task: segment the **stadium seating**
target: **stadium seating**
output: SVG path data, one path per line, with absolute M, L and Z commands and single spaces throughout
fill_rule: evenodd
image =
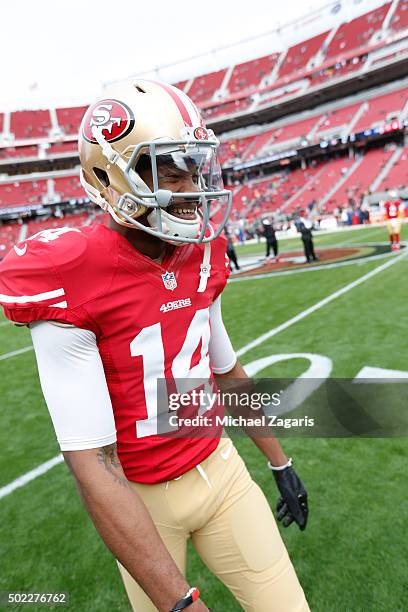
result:
M 188 90 L 188 94 L 196 103 L 208 101 L 212 99 L 216 91 L 220 88 L 227 70 L 226 68 L 221 70 L 204 75 L 196 77 Z
M 184 91 L 185 88 L 188 81 L 186 80 L 182 81 L 181 81 L 174 84 L 175 87 L 179 88 L 179 89 Z
M 320 192 L 316 191 L 316 182 L 321 173 L 326 172 L 326 163 L 318 163 L 314 162 L 304 169 L 299 168 L 296 172 L 297 176 L 292 173 L 289 175 L 288 180 L 291 184 L 294 180 L 294 189 L 291 190 L 291 194 L 284 204 L 283 209 L 286 214 L 290 214 L 297 210 L 307 209 L 311 203 L 318 200 Z
M 388 2 L 382 6 L 341 25 L 336 32 L 333 38 L 326 49 L 326 58 L 334 57 L 346 52 L 368 44 L 374 33 L 381 29 L 383 21 L 392 3 Z
M 13 158 L 23 158 L 34 157 L 34 158 L 38 157 L 38 149 L 37 145 L 26 145 L 28 146 L 12 147 L 4 148 L 0 149 L 0 159 L 3 160 Z
M 270 55 L 241 63 L 235 66 L 231 74 L 228 84 L 228 90 L 231 95 L 238 92 L 242 93 L 255 89 L 260 86 L 262 80 L 271 73 L 279 56 L 278 52 Z
M 54 191 L 60 195 L 62 200 L 68 200 L 78 198 L 85 198 L 85 193 L 81 184 L 80 185 L 79 177 L 76 173 L 75 176 L 61 177 L 54 178 Z
M 354 162 L 354 160 L 344 157 L 340 157 L 326 162 L 325 167 L 323 172 L 317 173 L 314 179 L 309 186 L 309 201 L 316 200 L 319 207 L 321 207 L 321 200 L 326 197 L 330 192 L 349 170 Z M 337 203 L 330 198 L 325 207 L 326 211 L 333 210 Z
M 36 204 L 41 203 L 43 199 L 48 193 L 47 178 L 35 181 L 17 181 L 13 183 L 0 184 L 0 208 L 9 207 L 27 204 Z M 61 201 L 67 201 L 86 197 L 85 193 L 80 183 L 78 173 L 72 176 L 56 177 L 53 179 L 54 183 L 54 192 L 61 196 Z
M 370 64 L 370 66 L 374 66 L 380 63 L 394 59 L 395 59 L 402 55 L 406 55 L 407 53 L 407 48 L 403 48 L 396 51 L 393 51 L 388 54 L 378 57 L 373 58 Z
M 232 219 L 245 217 L 248 221 L 252 221 L 266 212 L 280 211 L 291 212 L 300 207 L 304 207 L 309 204 L 314 197 L 314 193 L 308 193 L 306 198 L 300 198 L 299 191 L 312 180 L 320 170 L 320 165 L 314 164 L 305 169 L 299 168 L 294 170 L 277 172 L 268 177 L 250 182 L 234 189 L 233 194 L 233 210 Z M 299 193 L 299 199 L 295 195 Z
M 367 109 L 360 118 L 352 130 L 356 133 L 372 127 L 376 124 L 399 116 L 399 114 L 405 105 L 408 99 L 408 88 L 404 88 L 396 91 L 379 96 L 369 100 Z
M 316 86 L 331 79 L 336 79 L 357 71 L 361 70 L 364 64 L 367 60 L 367 56 L 363 54 L 362 58 L 357 56 L 348 60 L 344 60 L 336 62 L 332 65 L 317 71 L 310 76 L 311 86 Z
M 225 115 L 232 115 L 238 112 L 241 112 L 247 109 L 253 102 L 251 96 L 246 98 L 242 98 L 207 108 L 202 111 L 203 116 L 207 119 L 213 119 L 220 116 Z
M 405 146 L 400 156 L 397 160 L 392 166 L 382 181 L 378 188 L 378 191 L 381 191 L 390 189 L 394 189 L 402 187 L 408 188 L 408 146 Z
M 242 155 L 242 161 L 247 161 L 254 158 L 260 156 L 260 153 L 265 146 L 271 139 L 275 133 L 277 129 L 273 128 L 258 135 L 248 146 Z
M 266 91 L 259 96 L 256 107 L 260 108 L 264 106 L 269 105 L 280 100 L 284 97 L 290 95 L 292 96 L 303 90 L 309 86 L 309 81 L 305 81 L 304 79 L 299 82 L 285 87 L 279 86 Z
M 24 181 L 5 184 L 0 185 L 0 208 L 4 208 L 27 204 L 40 204 L 42 201 L 42 197 L 46 195 L 47 191 L 47 181 L 43 179 L 36 181 Z
M 366 152 L 363 157 L 360 164 L 356 168 L 347 178 L 335 193 L 330 198 L 331 205 L 342 206 L 346 205 L 350 196 L 358 203 L 360 200 L 360 195 L 368 193 L 371 185 L 392 154 L 392 150 L 385 151 L 381 148 Z
M 293 143 L 306 139 L 320 118 L 319 116 L 314 116 L 303 120 L 290 123 L 274 129 L 271 139 L 268 141 L 267 145 L 264 149 L 263 153 L 267 153 L 269 148 L 281 143 Z
M 309 62 L 317 53 L 320 49 L 329 32 L 325 32 L 305 41 L 303 41 L 289 48 L 279 69 L 278 76 L 277 78 L 279 79 L 293 73 L 306 68 Z
M 229 162 L 235 161 L 236 162 L 241 161 L 243 155 L 246 151 L 251 143 L 256 139 L 256 135 L 252 135 L 246 137 L 228 140 L 221 143 L 218 154 L 219 154 L 220 163 L 223 165 Z
M 86 224 L 90 218 L 89 212 L 82 212 L 75 214 L 70 214 L 63 217 L 36 218 L 28 222 L 27 233 L 27 238 L 37 233 L 44 230 L 65 227 L 79 227 Z
M 48 136 L 51 126 L 51 119 L 49 110 L 28 110 L 26 111 L 17 111 L 11 113 L 10 124 L 10 131 L 13 133 L 16 140 L 21 139 L 43 138 Z
M 398 31 L 403 29 L 408 28 L 408 0 L 400 0 L 398 4 L 397 8 L 392 17 L 389 26 L 391 30 Z
M 56 111 L 59 127 L 63 130 L 65 134 L 77 134 L 79 129 L 80 124 L 87 107 L 83 106 L 84 107 L 60 108 L 56 109 Z
M 362 105 L 362 101 L 357 103 L 353 104 L 327 112 L 324 119 L 320 124 L 316 134 L 316 140 L 320 138 L 325 134 L 339 134 L 349 126 L 353 118 Z
M 78 145 L 77 141 L 70 141 L 68 142 L 54 143 L 50 145 L 50 146 L 46 151 L 47 156 L 51 155 L 55 153 L 65 153 L 69 152 L 78 153 Z
M 276 84 L 275 89 L 262 91 L 261 86 L 265 85 L 265 77 L 272 75 L 281 53 L 275 53 L 240 63 L 233 67 L 226 83 L 224 81 L 230 69 L 225 68 L 187 80 L 179 81 L 176 85 L 190 95 L 192 99 L 203 107 L 203 114 L 209 120 L 264 106 L 279 100 L 284 96 L 293 95 L 308 86 L 317 87 L 329 80 L 347 75 L 360 70 L 367 59 L 367 46 L 372 40 L 374 34 L 379 32 L 391 6 L 392 11 L 396 4 L 389 2 L 348 22 L 340 25 L 326 48 L 325 42 L 331 32 L 327 31 L 291 46 L 283 57 L 282 62 L 273 78 Z M 50 110 L 41 111 L 20 111 L 11 113 L 10 131 L 14 134 L 16 139 L 43 138 L 47 136 L 51 126 Z M 58 125 L 64 134 L 71 135 L 77 134 L 86 106 L 70 108 L 66 107 L 56 109 Z M 389 24 L 389 30 L 399 31 L 408 28 L 408 0 L 399 0 Z M 317 64 L 315 72 L 310 72 L 311 61 L 317 55 L 321 61 L 322 53 L 324 58 L 321 70 Z M 214 99 L 214 94 L 223 86 L 224 99 Z M 388 59 L 398 56 L 402 50 L 390 52 Z M 0 134 L 3 129 L 4 116 L 0 113 Z M 371 66 L 385 59 L 374 58 Z M 250 96 L 256 92 L 261 97 L 257 100 Z M 389 39 L 385 38 L 381 44 L 389 44 Z M 58 152 L 55 147 L 50 152 Z M 61 147 L 60 152 L 66 151 Z
M 8 251 L 18 240 L 19 235 L 21 230 L 21 224 L 17 223 L 7 223 L 0 226 L 0 260 L 6 255 Z

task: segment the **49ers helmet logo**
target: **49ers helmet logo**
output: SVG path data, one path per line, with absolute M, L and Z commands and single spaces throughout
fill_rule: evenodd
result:
M 208 140 L 209 137 L 208 132 L 206 128 L 202 126 L 195 128 L 194 133 L 194 137 L 198 140 Z
M 112 143 L 124 137 L 131 131 L 134 126 L 135 122 L 134 116 L 130 108 L 124 103 L 114 99 L 105 99 L 98 102 L 89 107 L 82 121 L 82 132 L 84 139 L 91 143 L 97 142 L 92 133 L 92 128 L 95 126 L 102 128 L 102 134 L 107 141 Z

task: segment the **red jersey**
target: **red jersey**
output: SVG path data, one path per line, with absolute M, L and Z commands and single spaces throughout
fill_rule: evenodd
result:
M 386 201 L 384 205 L 386 220 L 398 218 L 400 215 L 400 201 Z
M 205 291 L 197 292 L 203 258 L 204 245 L 190 244 L 177 247 L 160 264 L 143 255 L 129 243 L 127 238 L 100 224 L 79 229 L 65 228 L 41 232 L 13 248 L 0 265 L 0 299 L 7 317 L 14 322 L 28 323 L 39 320 L 58 320 L 92 331 L 96 336 L 112 403 L 117 433 L 118 454 L 128 479 L 139 482 L 152 483 L 174 479 L 204 460 L 218 446 L 219 436 L 190 438 L 158 436 L 156 379 L 205 379 L 211 377 L 208 349 L 210 334 L 209 307 L 225 287 L 229 271 L 225 263 L 226 240 L 220 237 L 211 243 L 211 270 Z

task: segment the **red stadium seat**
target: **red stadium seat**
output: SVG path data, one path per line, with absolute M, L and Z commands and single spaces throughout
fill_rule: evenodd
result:
M 326 58 L 334 57 L 352 49 L 356 49 L 364 45 L 368 44 L 374 33 L 380 30 L 391 5 L 391 2 L 390 2 L 358 17 L 347 23 L 343 23 L 337 30 L 326 51 Z
M 378 97 L 368 100 L 368 107 L 365 113 L 360 118 L 352 130 L 356 133 L 370 128 L 377 123 L 384 122 L 399 115 L 400 112 L 406 104 L 408 97 L 408 88 L 403 88 L 403 89 L 382 95 Z
M 378 191 L 400 188 L 408 188 L 408 146 L 403 148 L 403 149 L 401 154 L 397 160 L 392 166 L 382 181 L 378 188 Z
M 77 174 L 73 176 L 64 177 L 60 177 L 54 178 L 54 188 L 55 192 L 59 194 L 63 200 L 67 200 L 79 198 L 85 198 L 86 195 L 81 184 L 79 180 L 79 176 Z
M 312 57 L 315 56 L 320 49 L 329 32 L 325 32 L 305 41 L 303 41 L 289 48 L 279 69 L 278 78 L 280 78 L 301 70 L 305 69 Z
M 363 159 L 354 171 L 331 197 L 331 201 L 338 206 L 343 206 L 347 204 L 349 197 L 353 197 L 357 202 L 360 201 L 360 195 L 368 192 L 371 185 L 392 154 L 393 150 L 385 151 L 381 148 L 365 152 Z
M 347 127 L 362 105 L 362 101 L 357 103 L 328 112 L 318 129 L 315 140 L 318 140 L 320 136 L 328 132 L 331 134 L 336 133 L 338 134 Z
M 0 186 L 0 208 L 6 208 L 16 206 L 42 203 L 42 197 L 46 195 L 47 191 L 47 182 L 44 178 L 36 181 L 16 181 L 12 183 L 2 184 Z
M 408 28 L 408 0 L 400 0 L 390 22 L 389 29 L 396 31 L 399 31 Z
M 87 108 L 86 106 L 80 107 L 60 108 L 56 109 L 57 119 L 58 117 L 58 123 L 61 129 L 67 134 L 77 134 L 79 130 L 80 124 L 83 116 Z
M 212 99 L 216 91 L 220 88 L 227 70 L 227 68 L 219 71 L 196 77 L 188 90 L 188 94 L 196 103 L 208 101 Z
M 18 240 L 22 225 L 18 223 L 8 223 L 0 226 L 0 260 L 4 257 L 10 249 Z
M 235 66 L 231 74 L 228 84 L 228 90 L 230 94 L 252 90 L 253 90 L 259 87 L 264 77 L 271 73 L 280 54 L 278 52 L 270 55 L 241 63 Z
M 210 107 L 203 110 L 203 116 L 207 119 L 213 119 L 220 116 L 227 115 L 232 115 L 236 113 L 247 109 L 252 103 L 252 99 L 249 97 L 247 97 L 217 105 L 217 106 Z
M 0 159 L 3 160 L 15 158 L 34 158 L 38 157 L 38 149 L 37 145 L 29 145 L 27 146 L 13 147 L 9 147 L 0 149 Z
M 12 134 L 14 134 L 16 140 L 20 139 L 43 138 L 47 137 L 51 128 L 51 119 L 49 110 L 31 110 L 27 111 L 16 111 L 11 113 L 10 124 L 10 130 Z
M 77 141 L 70 141 L 68 142 L 54 143 L 50 145 L 50 146 L 46 151 L 47 156 L 51 155 L 55 153 L 74 153 L 78 154 L 78 145 Z

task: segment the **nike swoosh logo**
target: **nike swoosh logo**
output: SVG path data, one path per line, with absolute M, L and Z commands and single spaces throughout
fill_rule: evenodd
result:
M 229 447 L 225 450 L 221 452 L 220 453 L 221 457 L 225 460 L 229 460 L 228 459 L 231 453 L 233 447 L 232 442 Z
M 23 248 L 19 248 L 18 246 L 14 245 L 14 249 L 16 253 L 18 256 L 22 256 L 26 254 L 27 248 L 27 244 L 24 244 Z

